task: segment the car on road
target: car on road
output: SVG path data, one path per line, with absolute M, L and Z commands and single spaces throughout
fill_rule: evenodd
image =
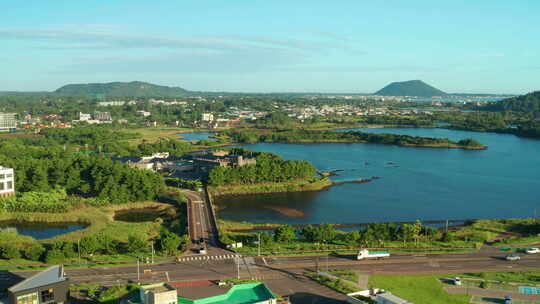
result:
M 505 255 L 505 259 L 508 261 L 517 261 L 521 259 L 521 257 L 519 255 L 515 254 L 510 254 L 506 256 Z
M 202 247 L 198 250 L 199 255 L 200 254 L 207 254 L 206 248 Z
M 512 304 L 512 296 L 505 296 L 504 300 L 504 304 Z
M 540 252 L 540 248 L 528 248 L 526 251 L 527 254 L 535 254 Z
M 460 277 L 455 277 L 453 280 L 454 285 L 459 286 L 463 285 L 462 284 L 461 279 Z

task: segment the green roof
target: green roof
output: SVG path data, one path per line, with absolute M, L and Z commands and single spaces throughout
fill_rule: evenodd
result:
M 178 297 L 178 303 L 181 304 L 251 304 L 275 298 L 271 291 L 267 287 L 264 283 L 251 283 L 247 284 L 234 285 L 226 294 L 200 299 L 194 300 Z

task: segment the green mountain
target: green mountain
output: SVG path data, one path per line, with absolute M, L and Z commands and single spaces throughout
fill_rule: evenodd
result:
M 100 83 L 78 84 L 70 84 L 63 86 L 55 91 L 56 94 L 70 96 L 82 96 L 105 97 L 176 97 L 185 95 L 188 91 L 182 88 L 174 87 L 162 86 L 144 82 L 136 81 L 131 82 L 122 82 Z
M 526 112 L 540 112 L 540 91 L 534 92 L 519 96 L 505 99 L 498 102 L 494 102 L 487 106 L 489 110 L 496 111 L 503 111 Z
M 420 80 L 412 80 L 410 81 L 398 82 L 394 82 L 386 86 L 380 90 L 375 93 L 375 95 L 384 96 L 414 96 L 423 97 L 442 96 L 449 95 L 442 91 L 431 86 Z

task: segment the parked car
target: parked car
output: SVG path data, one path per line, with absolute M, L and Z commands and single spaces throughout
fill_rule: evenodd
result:
M 505 296 L 504 300 L 505 300 L 504 304 L 512 304 L 512 296 Z
M 515 254 L 510 254 L 505 257 L 505 259 L 508 261 L 516 261 L 520 260 L 521 257 L 519 255 Z
M 462 281 L 461 281 L 460 277 L 455 277 L 453 280 L 454 285 L 460 286 L 462 285 Z
M 200 253 L 198 254 L 206 254 L 207 253 L 206 248 L 202 247 L 201 247 L 198 252 Z
M 535 254 L 540 252 L 540 248 L 530 248 L 526 250 L 526 253 L 529 254 Z

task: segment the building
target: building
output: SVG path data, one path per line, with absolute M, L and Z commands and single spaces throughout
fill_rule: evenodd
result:
M 17 127 L 17 123 L 16 114 L 14 113 L 0 113 L 0 132 L 11 132 L 15 131 Z
M 137 111 L 136 113 L 138 116 L 147 117 L 151 115 L 151 112 L 145 111 L 140 110 L 142 111 Z
M 413 303 L 394 295 L 386 290 L 379 289 L 373 288 L 375 289 L 370 289 L 351 293 L 347 294 L 347 302 L 351 304 L 363 304 L 367 303 L 384 304 L 413 304 Z
M 211 113 L 203 113 L 202 116 L 202 121 L 208 122 L 212 122 L 214 119 L 214 115 Z
M 124 101 L 104 101 L 102 102 L 98 102 L 98 105 L 101 106 L 122 106 L 127 103 Z
M 95 111 L 94 114 L 94 119 L 103 122 L 108 121 L 112 121 L 112 116 L 111 118 L 110 112 L 105 112 Z
M 15 194 L 14 172 L 14 169 L 10 168 L 7 168 L 0 166 L 0 196 L 4 197 L 5 196 L 9 196 Z
M 252 164 L 256 164 L 256 158 L 245 158 L 241 155 L 223 155 L 218 152 L 218 155 L 212 154 L 203 155 L 199 156 L 194 156 L 193 160 L 195 164 L 195 168 L 198 173 L 207 174 L 216 166 L 224 166 L 235 167 L 248 165 Z
M 139 299 L 128 300 L 128 303 L 133 304 L 218 304 L 231 303 L 254 304 L 277 304 L 276 298 L 264 283 L 253 283 L 230 286 L 205 285 L 191 286 L 179 285 L 172 283 L 167 284 L 158 284 L 143 286 L 140 290 Z M 207 296 L 201 298 L 201 294 Z
M 88 121 L 92 119 L 91 114 L 79 112 L 79 121 Z
M 64 270 L 62 265 L 55 265 L 35 275 L 30 277 L 7 289 L 8 297 L 8 302 L 11 304 L 39 304 L 52 303 L 61 304 L 68 303 L 69 289 L 69 280 L 64 275 Z
M 177 304 L 178 296 L 177 291 L 178 290 L 165 283 L 161 283 L 157 284 L 147 285 L 142 286 L 139 290 L 139 295 L 140 299 L 143 304 Z

